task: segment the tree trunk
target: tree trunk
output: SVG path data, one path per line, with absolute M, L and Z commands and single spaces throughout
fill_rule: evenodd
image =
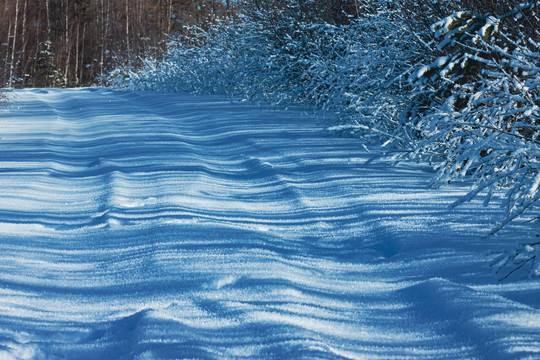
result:
M 47 40 L 51 40 L 51 32 L 50 13 L 50 2 L 49 0 L 45 0 L 46 10 L 46 14 L 47 32 Z
M 126 39 L 127 55 L 127 56 L 129 60 L 131 55 L 130 40 L 130 34 L 129 29 L 130 25 L 129 8 L 129 0 L 125 0 L 125 13 L 126 17 L 125 32 Z
M 79 63 L 79 51 L 80 37 L 79 39 L 80 27 L 78 23 L 77 26 L 76 30 L 75 57 L 75 65 L 74 74 L 75 78 L 74 81 L 76 86 L 80 85 L 80 82 L 78 77 Z
M 13 40 L 11 59 L 10 69 L 9 76 L 9 87 L 12 87 L 14 74 L 15 61 L 15 57 L 17 40 L 18 19 L 19 11 L 19 0 L 16 0 L 15 15 L 14 25 Z
M 64 81 L 64 86 L 68 86 L 69 82 L 69 70 L 71 53 L 71 49 L 69 29 L 70 22 L 69 19 L 69 1 L 65 0 L 65 65 L 64 76 L 63 83 Z
M 83 72 L 85 67 L 84 60 L 84 55 L 86 39 L 86 24 L 83 24 L 83 28 L 82 39 L 81 43 L 82 43 L 81 47 L 80 60 L 81 67 L 80 68 L 80 73 L 79 78 L 81 82 L 85 79 L 83 79 L 84 74 Z
M 167 13 L 168 18 L 167 27 L 167 34 L 170 35 L 171 33 L 172 20 L 173 12 L 173 0 L 169 0 L 168 15 Z
M 26 71 L 28 66 L 29 60 L 25 55 L 28 44 L 26 36 L 27 20 L 27 6 L 28 0 L 24 0 L 24 4 L 22 16 L 23 21 L 22 24 L 21 45 L 22 44 L 18 62 L 22 63 L 19 69 L 21 78 L 25 79 L 27 71 Z
M 4 79 L 7 80 L 8 73 L 9 55 L 10 51 L 9 45 L 11 37 L 12 25 L 12 23 L 10 22 L 8 27 L 7 38 L 6 45 L 7 43 L 6 50 L 5 60 L 4 75 Z M 1 85 L 4 86 L 4 85 L 5 84 Z

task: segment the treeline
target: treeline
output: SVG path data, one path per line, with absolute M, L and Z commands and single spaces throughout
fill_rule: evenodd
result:
M 231 12 L 234 3 L 230 0 L 16 0 L 1 0 L 0 5 L 0 85 L 18 87 L 84 86 L 96 83 L 109 69 L 125 62 L 132 62 L 160 51 L 168 35 L 182 33 L 186 26 L 197 25 L 203 27 L 217 17 L 224 17 Z

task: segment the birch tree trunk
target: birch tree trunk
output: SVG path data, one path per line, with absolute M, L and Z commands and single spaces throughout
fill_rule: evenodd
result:
M 10 67 L 9 78 L 9 87 L 12 87 L 13 83 L 14 72 L 15 62 L 15 58 L 17 39 L 18 20 L 19 12 L 19 0 L 16 0 L 15 15 L 14 26 L 13 37 L 12 50 Z
M 65 0 L 65 6 L 64 4 L 65 12 L 65 65 L 64 76 L 63 83 L 64 81 L 64 86 L 68 86 L 69 82 L 69 70 L 71 53 L 71 49 L 69 29 L 70 25 L 69 14 L 69 1 Z
M 75 66 L 74 73 L 75 77 L 74 81 L 76 86 L 80 84 L 78 75 L 79 65 L 79 50 L 80 40 L 79 36 L 80 32 L 80 27 L 78 23 L 77 22 L 76 35 L 76 40 L 75 47 L 76 45 L 75 54 Z
M 9 45 L 11 37 L 12 25 L 11 21 L 9 24 L 7 35 L 7 37 L 6 44 L 9 46 L 6 46 L 6 52 L 5 59 L 4 64 L 5 62 L 4 73 L 4 79 L 6 79 L 8 75 L 8 70 L 9 56 L 10 50 Z
M 169 10 L 167 15 L 168 19 L 167 26 L 167 34 L 170 35 L 171 33 L 172 20 L 173 12 L 173 0 L 169 0 L 169 4 L 168 9 Z
M 81 45 L 80 62 L 81 66 L 80 67 L 80 73 L 79 78 L 81 82 L 84 81 L 83 78 L 84 74 L 83 72 L 85 67 L 84 64 L 85 45 L 86 41 L 86 25 L 87 24 L 83 23 L 83 29 Z
M 46 10 L 46 18 L 47 30 L 47 40 L 51 40 L 51 32 L 50 13 L 50 0 L 45 0 Z
M 129 60 L 131 56 L 130 39 L 130 34 L 129 30 L 130 26 L 129 7 L 129 0 L 125 0 L 125 12 L 126 16 L 125 33 L 126 38 L 127 56 Z
M 19 57 L 18 62 L 21 63 L 20 70 L 20 74 L 21 78 L 26 79 L 27 70 L 28 64 L 30 60 L 26 56 L 26 49 L 28 45 L 26 34 L 27 22 L 27 6 L 28 0 L 24 0 L 24 3 L 22 17 L 23 20 L 22 25 L 21 44 L 21 49 Z

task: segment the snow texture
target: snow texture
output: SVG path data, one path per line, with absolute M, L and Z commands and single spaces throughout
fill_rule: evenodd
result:
M 483 208 L 480 198 L 451 211 L 448 206 L 468 189 L 457 185 L 433 191 L 426 188 L 433 174 L 422 166 L 393 166 L 384 161 L 366 163 L 370 157 L 354 139 L 330 137 L 308 114 L 226 101 L 221 98 L 92 88 L 65 90 L 14 90 L 18 102 L 0 114 L 0 359 L 411 359 L 511 359 L 540 357 L 540 283 L 536 280 L 505 279 L 489 271 L 487 249 L 503 251 L 507 243 L 528 230 L 512 224 L 512 234 L 482 239 L 501 212 L 495 208 Z

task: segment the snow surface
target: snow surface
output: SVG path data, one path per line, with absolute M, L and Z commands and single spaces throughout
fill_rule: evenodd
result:
M 510 278 L 501 283 L 489 267 L 489 250 L 500 251 L 520 237 L 519 225 L 504 236 L 482 239 L 500 214 L 496 208 L 482 208 L 482 198 L 451 211 L 448 206 L 468 189 L 457 185 L 438 191 L 426 189 L 432 173 L 420 166 L 398 166 L 382 161 L 364 164 L 370 156 L 355 139 L 331 137 L 309 114 L 229 102 L 220 98 L 91 88 L 66 90 L 16 90 L 17 101 L 0 116 L 0 359 L 368 359 L 493 359 L 540 358 L 540 282 Z

